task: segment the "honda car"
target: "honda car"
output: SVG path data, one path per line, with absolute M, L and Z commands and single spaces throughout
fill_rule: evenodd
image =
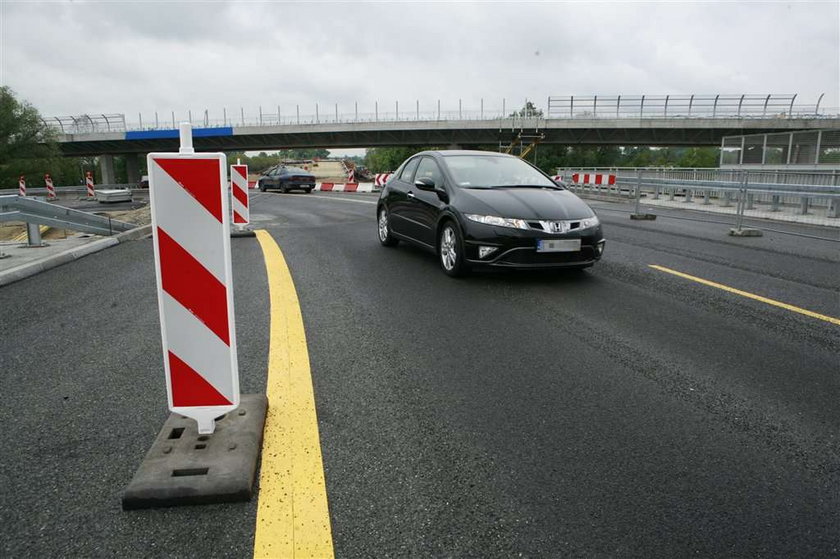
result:
M 442 270 L 450 276 L 458 276 L 478 267 L 514 268 L 587 268 L 597 262 L 604 252 L 605 242 L 600 221 L 593 210 L 582 200 L 534 166 L 515 156 L 491 152 L 456 150 L 420 152 L 406 160 L 382 190 L 377 205 L 378 238 L 382 245 L 392 247 L 404 240 L 436 253 Z

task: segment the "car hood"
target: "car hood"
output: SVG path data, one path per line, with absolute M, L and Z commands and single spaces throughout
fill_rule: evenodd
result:
M 536 188 L 512 187 L 510 188 L 478 189 L 461 189 L 457 206 L 461 212 L 485 215 L 494 215 L 508 218 L 550 220 L 581 219 L 593 216 L 595 212 L 584 202 L 570 191 Z

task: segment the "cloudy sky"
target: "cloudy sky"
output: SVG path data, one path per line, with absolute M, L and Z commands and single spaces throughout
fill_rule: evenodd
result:
M 298 104 L 302 113 L 311 114 L 317 102 L 322 113 L 334 114 L 336 102 L 341 113 L 372 112 L 377 99 L 382 110 L 398 101 L 403 110 L 433 110 L 439 98 L 444 109 L 478 109 L 482 97 L 488 108 L 500 106 L 503 97 L 510 108 L 532 98 L 540 107 L 550 95 L 762 93 L 797 93 L 802 101 L 813 105 L 820 93 L 826 93 L 823 106 L 840 107 L 840 1 L 812 2 L 239 2 L 68 1 L 39 3 L 0 0 L 0 81 L 49 116 L 123 112 L 129 122 L 153 119 L 156 110 L 162 115 L 210 112 L 211 119 L 244 111 L 250 117 L 258 112 L 292 114 Z

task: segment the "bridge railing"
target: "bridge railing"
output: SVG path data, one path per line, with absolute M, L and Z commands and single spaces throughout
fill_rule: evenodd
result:
M 560 119 L 622 119 L 759 118 L 837 118 L 840 109 L 822 106 L 823 94 L 813 103 L 805 105 L 797 95 L 743 95 L 586 96 L 549 96 L 542 109 L 526 99 L 524 106 L 503 99 L 487 103 L 482 99 L 467 104 L 459 98 L 457 105 L 442 106 L 441 101 L 434 102 L 384 103 L 374 102 L 361 108 L 357 101 L 348 112 L 348 106 L 315 104 L 301 110 L 301 105 L 284 107 L 278 106 L 265 110 L 261 107 L 247 113 L 243 108 L 228 112 L 226 108 L 211 114 L 209 109 L 199 112 L 139 114 L 135 122 L 127 122 L 125 114 L 105 115 L 87 115 L 43 118 L 44 124 L 63 134 L 175 129 L 180 121 L 189 121 L 197 128 L 369 123 L 374 122 L 438 121 L 499 121 L 501 126 L 516 127 L 518 123 Z

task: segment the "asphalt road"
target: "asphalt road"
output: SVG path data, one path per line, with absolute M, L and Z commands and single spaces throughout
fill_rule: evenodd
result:
M 655 264 L 839 318 L 840 244 L 769 232 L 757 239 L 728 237 L 720 216 L 669 212 L 698 222 L 661 217 L 655 222 L 630 222 L 626 206 L 596 202 L 608 240 L 605 259 L 587 272 L 482 273 L 457 281 L 441 274 L 434 256 L 410 247 L 382 248 L 377 244 L 372 196 L 264 193 L 253 197 L 252 220 L 276 237 L 295 279 L 307 332 L 336 555 L 340 557 L 475 556 L 824 556 L 840 553 L 840 327 L 651 269 Z M 166 416 L 151 240 L 119 246 L 0 289 L 0 391 L 6 399 L 0 413 L 0 556 L 111 556 L 248 557 L 252 552 L 256 503 L 128 512 L 120 511 L 120 496 Z M 233 240 L 237 330 L 244 393 L 264 390 L 269 312 L 263 259 L 255 239 Z M 801 234 L 837 238 L 837 230 L 774 225 Z

